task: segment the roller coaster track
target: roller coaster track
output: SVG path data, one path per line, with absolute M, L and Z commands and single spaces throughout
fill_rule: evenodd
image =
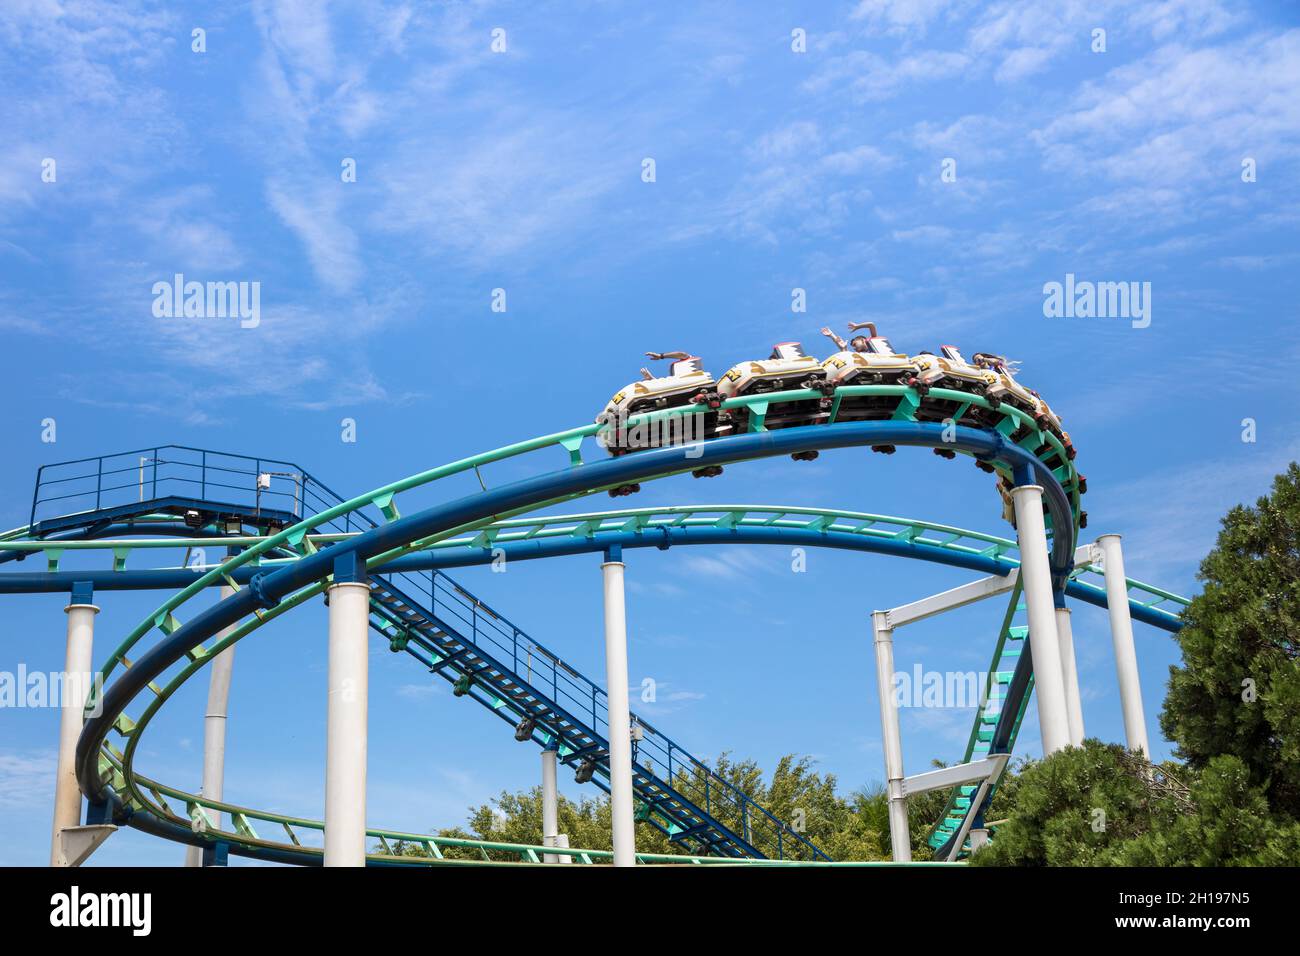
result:
M 839 391 L 899 397 L 899 410 L 892 421 L 833 423 L 767 432 L 762 422 L 770 403 L 808 399 L 817 393 L 798 391 L 730 401 L 724 407 L 748 406 L 750 433 L 694 443 L 686 456 L 681 448 L 661 448 L 594 463 L 583 463 L 581 446 L 599 427 L 587 426 L 524 442 L 427 471 L 328 508 L 273 534 L 259 537 L 221 565 L 191 578 L 189 583 L 128 635 L 101 670 L 105 679 L 122 670 L 99 700 L 92 700 L 76 759 L 82 791 L 109 816 L 184 842 L 225 841 L 235 853 L 297 862 L 320 853 L 299 843 L 294 826 L 312 830 L 317 824 L 211 803 L 136 774 L 132 763 L 143 731 L 167 697 L 218 652 L 321 591 L 344 559 L 362 560 L 369 569 L 389 574 L 418 568 L 412 559 L 457 558 L 452 563 L 478 563 L 484 550 L 500 549 L 513 558 L 586 550 L 623 547 L 623 541 L 607 541 L 610 522 L 624 521 L 616 533 L 633 546 L 670 547 L 680 543 L 714 543 L 719 532 L 730 541 L 798 540 L 801 535 L 835 546 L 896 553 L 1007 574 L 1015 565 L 1014 543 L 941 526 L 852 513 L 737 506 L 713 506 L 676 513 L 657 509 L 526 520 L 517 515 L 632 482 L 652 480 L 699 468 L 821 449 L 886 444 L 940 447 L 977 458 L 1013 482 L 1042 484 L 1050 526 L 1070 531 L 1053 535 L 1051 565 L 1056 588 L 1086 598 L 1100 590 L 1074 568 L 1073 540 L 1078 518 L 1079 480 L 1061 445 L 1013 408 L 1001 406 L 1002 426 L 984 430 L 909 421 L 909 390 L 894 386 L 863 386 Z M 481 466 L 554 446 L 568 452 L 569 467 L 439 505 L 405 518 L 397 511 L 395 496 Z M 1135 615 L 1170 629 L 1176 628 L 1175 595 L 1140 585 L 1140 598 L 1132 598 Z M 49 567 L 43 577 L 84 573 L 59 571 L 56 551 L 116 543 L 93 541 L 32 542 L 10 532 L 4 548 L 45 551 Z M 174 612 L 197 593 L 225 582 L 237 593 L 181 625 Z M 368 507 L 382 512 L 385 522 L 362 532 L 313 533 L 342 517 L 349 521 Z M 230 813 L 235 830 L 195 834 L 191 822 L 206 819 L 207 811 Z M 1004 701 L 998 729 L 1023 710 L 1027 681 L 1011 680 L 1017 698 Z M 288 841 L 258 838 L 243 819 L 282 825 Z M 982 399 L 934 389 L 933 396 L 980 406 Z M 138 719 L 124 711 L 143 692 L 150 694 Z M 132 660 L 136 647 L 148 634 L 157 640 Z M 1030 446 L 1057 462 L 1054 469 L 1026 450 Z M 208 647 L 203 643 L 228 625 L 234 630 Z M 408 839 L 411 835 L 372 831 L 378 838 Z M 177 539 L 135 544 L 177 547 Z M 122 750 L 107 738 L 112 731 L 126 743 Z M 184 817 L 171 805 L 180 801 L 188 805 Z

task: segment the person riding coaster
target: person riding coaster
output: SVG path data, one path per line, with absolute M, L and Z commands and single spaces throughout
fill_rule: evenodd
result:
M 687 444 L 707 438 L 716 433 L 719 401 L 713 376 L 703 368 L 700 357 L 682 351 L 645 353 L 650 360 L 672 360 L 668 376 L 657 377 L 647 368 L 641 368 L 642 379 L 629 384 L 616 393 L 595 421 L 603 427 L 597 433 L 597 440 L 614 457 L 645 449 L 677 444 Z M 610 490 L 612 498 L 628 495 L 639 490 L 639 484 L 626 484 Z M 662 416 L 629 425 L 630 418 L 652 412 L 666 412 Z
M 954 423 L 962 426 L 985 429 L 993 427 L 1000 416 L 996 410 L 1001 404 L 999 396 L 990 393 L 990 389 L 998 384 L 998 378 L 992 371 L 966 362 L 959 349 L 951 345 L 942 345 L 940 356 L 926 351 L 913 357 L 919 373 L 907 382 L 916 390 L 921 401 L 914 414 L 917 421 Z M 931 390 L 935 388 L 963 392 L 984 398 L 991 407 L 992 411 L 965 401 L 931 396 Z M 937 447 L 933 453 L 947 459 L 955 458 L 955 451 Z
M 779 402 L 770 406 L 762 422 L 764 429 L 771 430 L 815 424 L 827 421 L 832 387 L 827 381 L 826 373 L 818 359 L 805 353 L 798 342 L 777 343 L 767 359 L 742 362 L 729 369 L 718 383 L 717 392 L 722 400 L 795 390 L 816 390 L 822 394 L 817 398 Z M 722 411 L 719 416 L 717 434 L 741 434 L 748 430 L 751 412 L 747 406 Z M 803 452 L 792 456 L 799 460 L 811 460 L 817 457 L 817 452 Z
M 828 385 L 834 388 L 853 385 L 904 385 L 919 373 L 916 364 L 905 354 L 896 352 L 887 338 L 879 335 L 875 324 L 871 322 L 850 322 L 847 327 L 851 333 L 866 329 L 869 335 L 855 335 L 847 342 L 828 327 L 822 327 L 821 332 L 841 349 L 823 362 Z M 842 397 L 836 416 L 836 421 L 871 420 L 886 420 L 891 418 L 899 399 L 891 394 Z M 871 450 L 891 455 L 896 449 L 891 445 L 875 445 Z
M 996 379 L 987 388 L 987 397 L 991 400 L 996 399 L 999 404 L 1004 402 L 1031 415 L 1037 414 L 1039 402 L 1031 391 L 1017 382 L 1014 376 L 1019 364 L 994 353 L 976 352 L 972 359 L 974 366 L 992 373 Z
M 997 384 L 997 376 L 987 369 L 968 363 L 958 348 L 951 345 L 941 345 L 941 355 L 923 352 L 913 359 L 919 371 L 911 383 L 923 397 L 934 387 L 965 391 L 987 398 L 991 386 Z M 1001 402 L 992 397 L 989 402 L 996 408 Z
M 996 354 L 979 352 L 973 356 L 974 364 L 997 375 L 998 383 L 988 389 L 989 398 L 995 397 L 1032 416 L 1039 430 L 1051 432 L 1065 446 L 1067 459 L 1072 459 L 1076 456 L 1068 435 L 1063 429 L 1059 418 L 1037 392 L 1019 384 L 1014 376 L 1019 364 Z M 1055 449 L 1045 442 L 1036 452 L 1051 457 L 1055 455 Z M 1028 430 L 1023 428 L 1012 435 L 1012 440 L 1021 441 L 1028 435 Z

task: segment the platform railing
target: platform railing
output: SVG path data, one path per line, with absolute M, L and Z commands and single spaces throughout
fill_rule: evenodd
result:
M 48 464 L 38 468 L 29 520 L 33 526 L 43 519 L 89 513 L 175 496 L 245 508 L 264 508 L 301 519 L 343 500 L 302 468 L 292 462 L 227 453 L 179 445 L 161 445 L 118 453 Z M 339 523 L 344 531 L 361 527 L 355 519 Z

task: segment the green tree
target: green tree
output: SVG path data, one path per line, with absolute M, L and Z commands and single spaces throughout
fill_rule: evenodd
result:
M 1211 758 L 1190 789 L 1191 811 L 1177 814 L 1170 825 L 1151 828 L 1135 841 L 1112 848 L 1108 862 L 1128 866 L 1153 866 L 1294 865 L 1300 858 L 1300 824 L 1272 816 L 1264 791 L 1251 785 L 1249 772 L 1241 760 L 1228 754 Z
M 1089 739 L 1080 748 L 1068 748 L 1040 761 L 1024 761 L 1016 769 L 1008 768 L 990 809 L 990 817 L 1008 813 L 1009 820 L 997 827 L 995 839 L 972 860 L 983 865 L 1054 866 L 1106 864 L 1112 847 L 1140 837 L 1160 822 L 1171 822 L 1178 812 L 1173 799 L 1163 801 L 1153 796 L 1140 777 L 1126 771 L 1121 747 Z
M 836 860 L 882 860 L 890 858 L 887 805 L 883 788 L 859 790 L 843 798 L 836 793 L 836 776 L 814 772 L 811 757 L 782 756 L 768 781 L 754 760 L 736 760 L 724 752 L 712 768 L 717 775 L 768 810 L 775 818 L 795 829 Z M 505 791 L 488 803 L 471 809 L 465 826 L 440 830 L 438 836 L 537 846 L 542 842 L 541 789 L 537 787 L 519 792 Z M 572 801 L 561 794 L 558 805 L 559 828 L 574 848 L 611 850 L 610 802 L 604 795 Z M 913 847 L 918 859 L 929 857 L 925 841 L 930 827 L 942 811 L 945 794 L 934 793 L 910 800 Z M 636 836 L 638 853 L 698 855 L 699 847 L 675 843 L 648 822 L 640 821 Z M 743 825 L 736 803 L 713 798 L 710 809 L 723 824 L 740 833 Z M 674 775 L 674 788 L 690 797 L 702 790 L 702 774 L 678 770 Z M 428 849 L 417 843 L 399 843 L 390 847 L 394 854 L 427 857 Z M 454 859 L 483 859 L 478 849 L 443 847 L 443 856 Z M 506 860 L 515 858 L 506 853 L 489 851 L 488 858 Z M 750 826 L 759 827 L 758 814 L 750 813 Z
M 1262 788 L 1252 786 L 1246 765 L 1233 755 L 1214 756 L 1200 772 L 1164 764 L 1154 770 L 1189 774 L 1187 794 L 1155 784 L 1152 770 L 1117 746 L 1089 739 L 1082 748 L 1067 748 L 1044 760 L 1027 762 L 1010 776 L 1010 820 L 998 827 L 996 839 L 970 861 L 976 865 L 1055 866 L 1162 866 L 1293 865 L 1300 857 L 1300 823 L 1272 815 Z
M 1199 578 L 1205 586 L 1184 613 L 1185 625 L 1178 635 L 1183 665 L 1171 667 L 1170 689 L 1159 721 L 1164 735 L 1177 743 L 1177 754 L 1195 769 L 1205 768 L 1218 755 L 1231 754 L 1241 759 L 1252 785 L 1263 787 L 1273 811 L 1300 820 L 1300 466 L 1295 463 L 1275 479 L 1271 495 L 1259 499 L 1255 507 L 1235 507 L 1224 517 L 1216 545 L 1202 563 Z

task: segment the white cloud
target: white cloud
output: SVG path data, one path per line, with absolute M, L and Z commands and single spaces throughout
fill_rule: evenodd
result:
M 679 563 L 680 570 L 690 577 L 705 576 L 731 581 L 753 581 L 756 574 L 772 572 L 787 566 L 762 557 L 755 550 L 728 548 L 707 555 L 699 554 L 686 555 Z
M 1041 72 L 1046 68 L 1053 54 L 1050 48 L 1029 46 L 1016 49 L 1010 52 L 1002 61 L 995 73 L 995 79 L 1002 83 L 1014 83 Z
M 355 287 L 364 272 L 359 257 L 359 243 L 355 232 L 341 221 L 342 191 L 346 186 L 338 181 L 310 188 L 274 180 L 267 185 L 267 198 L 272 208 L 282 220 L 302 240 L 316 276 L 328 289 L 336 293 L 347 293 Z
M 892 231 L 891 238 L 898 242 L 938 243 L 947 241 L 953 237 L 954 231 L 949 227 L 934 225 L 923 225 L 908 229 Z
M 1300 143 L 1300 29 L 1278 35 L 1256 34 L 1212 48 L 1189 48 L 1178 43 L 1162 47 L 1147 56 L 1109 72 L 1102 80 L 1084 85 L 1067 112 L 1044 127 L 1035 137 L 1050 165 L 1078 174 L 1098 173 L 1123 186 L 1137 188 L 1159 187 L 1182 193 L 1210 182 L 1239 188 L 1240 160 L 1250 155 L 1262 163 L 1290 152 Z
M 1240 453 L 1197 463 L 1186 463 L 1119 484 L 1101 484 L 1090 495 L 1089 510 L 1094 520 L 1090 525 L 1090 534 L 1113 528 L 1124 532 L 1125 568 L 1129 576 L 1141 580 L 1171 582 L 1178 579 L 1189 583 L 1198 564 L 1215 543 L 1222 518 L 1234 504 L 1253 505 L 1257 498 L 1270 492 L 1273 476 L 1284 471 L 1289 462 L 1300 459 L 1300 438 L 1278 438 L 1267 444 L 1242 444 Z
M 47 806 L 53 793 L 57 756 L 53 751 L 0 751 L 0 809 L 16 810 Z
M 244 263 L 244 254 L 228 230 L 215 222 L 215 200 L 210 187 L 193 186 L 167 192 L 137 205 L 133 219 L 134 224 L 151 242 L 157 255 L 164 261 L 173 263 L 176 271 L 187 269 L 219 271 L 238 267 Z
M 944 13 L 959 10 L 969 4 L 949 0 L 861 0 L 849 16 L 851 20 L 865 22 L 880 32 L 891 34 L 922 33 Z
M 931 49 L 905 55 L 893 61 L 864 50 L 856 50 L 827 60 L 826 64 L 803 84 L 808 92 L 821 94 L 842 91 L 859 102 L 872 102 L 890 99 L 895 96 L 906 86 L 937 82 L 958 76 L 971 64 L 970 58 L 962 52 Z

